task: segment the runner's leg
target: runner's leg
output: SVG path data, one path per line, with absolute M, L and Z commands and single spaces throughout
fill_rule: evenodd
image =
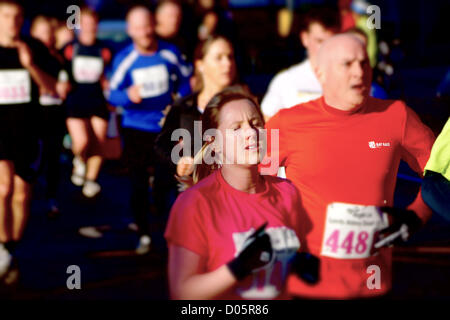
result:
M 12 198 L 12 214 L 13 218 L 12 231 L 12 237 L 14 241 L 19 241 L 22 237 L 28 217 L 30 208 L 31 192 L 31 184 L 25 181 L 16 174 L 14 177 L 14 190 Z
M 103 161 L 103 149 L 105 144 L 107 131 L 108 123 L 105 119 L 95 116 L 90 119 L 90 124 L 92 129 L 93 135 L 89 144 L 89 157 L 87 161 L 87 168 L 86 179 L 94 182 L 97 178 Z
M 11 203 L 14 187 L 14 165 L 12 161 L 6 160 L 0 160 L 0 242 L 4 243 L 8 241 L 12 238 L 12 233 L 10 229 L 11 211 L 12 213 Z

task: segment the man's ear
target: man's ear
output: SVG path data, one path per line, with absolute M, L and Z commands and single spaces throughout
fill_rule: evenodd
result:
M 318 80 L 321 85 L 324 83 L 325 79 L 325 74 L 324 69 L 322 64 L 322 66 L 318 64 L 312 68 L 314 68 L 314 73 L 315 73 Z
M 309 37 L 308 32 L 304 31 L 301 31 L 299 34 L 299 38 L 302 44 L 305 48 L 308 48 L 309 44 Z

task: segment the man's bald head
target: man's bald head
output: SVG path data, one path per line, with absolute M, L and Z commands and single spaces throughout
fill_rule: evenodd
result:
M 372 74 L 365 45 L 359 38 L 351 34 L 340 34 L 332 37 L 325 41 L 319 49 L 316 69 L 317 75 L 323 89 L 323 94 L 327 103 L 336 108 L 344 110 L 349 110 L 361 105 L 370 92 L 370 86 Z
M 341 53 L 347 51 L 352 50 L 359 47 L 365 52 L 365 45 L 357 36 L 348 33 L 344 33 L 333 36 L 325 41 L 323 43 L 318 52 L 318 58 L 317 56 L 319 66 L 326 66 L 328 63 L 333 62 L 333 59 L 336 58 L 336 53 Z
M 133 22 L 134 21 L 139 21 L 139 20 L 148 18 L 152 19 L 153 17 L 152 13 L 149 8 L 146 7 L 142 5 L 138 5 L 131 8 L 127 13 L 126 17 L 126 21 L 128 24 Z
M 150 47 L 154 44 L 155 36 L 155 25 L 154 18 L 152 13 L 147 7 L 143 6 L 135 6 L 129 10 L 126 17 L 127 25 L 127 30 L 128 34 L 132 39 L 138 49 L 139 50 L 144 52 L 150 49 Z

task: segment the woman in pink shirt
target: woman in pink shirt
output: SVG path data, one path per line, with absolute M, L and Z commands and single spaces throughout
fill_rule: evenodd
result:
M 301 200 L 297 190 L 288 180 L 262 175 L 258 172 L 258 164 L 264 155 L 265 141 L 263 131 L 264 121 L 257 102 L 236 85 L 216 94 L 207 105 L 202 118 L 202 135 L 205 142 L 197 157 L 194 179 L 198 182 L 179 196 L 171 211 L 165 235 L 169 249 L 169 282 L 171 297 L 175 299 L 272 299 L 284 297 L 284 283 L 289 270 L 289 265 L 300 246 L 299 236 L 303 234 L 304 220 Z

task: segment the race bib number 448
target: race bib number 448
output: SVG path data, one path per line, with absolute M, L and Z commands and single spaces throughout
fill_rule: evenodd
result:
M 374 206 L 369 206 L 341 203 L 330 203 L 327 208 L 327 212 L 324 235 L 322 246 L 321 255 L 339 259 L 355 259 L 366 258 L 370 256 L 373 243 L 376 232 L 387 226 L 387 221 L 383 219 L 382 213 Z
M 31 101 L 31 80 L 29 72 L 26 70 L 20 69 L 15 70 L 8 70 L 0 71 L 0 104 L 18 104 L 27 103 Z

